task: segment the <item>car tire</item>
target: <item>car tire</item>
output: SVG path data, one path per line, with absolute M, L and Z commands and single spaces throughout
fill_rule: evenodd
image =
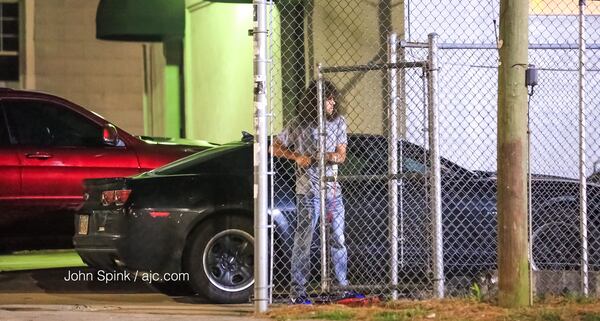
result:
M 190 285 L 195 292 L 216 303 L 237 303 L 248 302 L 253 290 L 254 280 L 253 274 L 254 254 L 253 222 L 251 218 L 238 216 L 228 216 L 216 219 L 212 219 L 204 223 L 195 230 L 191 236 L 184 257 L 184 270 L 189 273 Z
M 533 253 L 532 268 L 534 271 L 547 270 L 572 270 L 580 268 L 581 252 L 581 243 L 578 226 L 573 222 L 556 221 L 543 224 L 534 230 L 532 236 L 532 249 Z

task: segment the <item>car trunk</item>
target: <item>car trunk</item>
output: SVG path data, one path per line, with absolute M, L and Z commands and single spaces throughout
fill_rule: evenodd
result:
M 104 235 L 111 234 L 116 236 L 121 233 L 118 222 L 119 214 L 124 212 L 125 208 L 123 204 L 118 205 L 114 203 L 107 205 L 103 203 L 103 192 L 109 191 L 122 190 L 126 189 L 128 178 L 106 178 L 102 179 L 90 179 L 84 180 L 84 203 L 75 220 L 76 235 L 94 235 L 92 234 Z

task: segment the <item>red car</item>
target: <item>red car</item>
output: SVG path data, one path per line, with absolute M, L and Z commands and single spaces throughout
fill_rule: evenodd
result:
M 83 178 L 121 177 L 141 173 L 177 159 L 213 146 L 209 143 L 201 142 L 182 144 L 169 140 L 134 136 L 116 127 L 100 116 L 64 99 L 46 94 L 0 88 L 0 251 L 37 248 L 55 248 L 72 247 L 71 238 L 73 234 L 73 214 L 83 203 Z

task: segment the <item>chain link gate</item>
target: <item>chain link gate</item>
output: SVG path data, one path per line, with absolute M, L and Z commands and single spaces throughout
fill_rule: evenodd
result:
M 402 47 L 398 52 L 398 61 L 424 61 L 424 49 L 410 46 L 412 42 L 424 42 L 426 33 L 432 30 L 440 31 L 439 126 L 442 184 L 442 197 L 445 291 L 447 295 L 467 295 L 474 282 L 483 290 L 493 291 L 496 265 L 497 233 L 495 182 L 496 160 L 496 129 L 499 1 L 446 1 L 439 3 L 419 0 L 370 2 L 357 0 L 338 2 L 288 0 L 269 5 L 270 35 L 269 105 L 274 118 L 272 134 L 279 134 L 281 125 L 290 123 L 311 79 L 318 79 L 317 61 L 327 62 L 328 66 L 349 66 L 365 62 L 386 63 L 390 57 L 385 48 L 388 33 L 398 32 Z M 531 92 L 530 100 L 531 246 L 535 294 L 575 292 L 586 293 L 585 280 L 588 276 L 590 285 L 597 284 L 597 272 L 600 268 L 600 233 L 598 177 L 594 163 L 600 159 L 598 127 L 600 97 L 594 90 L 598 82 L 600 23 L 598 16 L 588 16 L 585 76 L 578 85 L 579 66 L 577 1 L 544 0 L 532 3 L 530 17 L 530 61 L 539 71 L 539 83 Z M 389 186 L 372 180 L 356 181 L 355 172 L 383 173 L 392 167 L 376 168 L 389 154 L 384 143 L 362 144 L 379 152 L 360 160 L 352 159 L 349 142 L 348 158 L 339 169 L 344 194 L 353 193 L 362 197 L 344 197 L 345 209 L 362 206 L 375 223 L 365 224 L 365 220 L 346 220 L 346 243 L 349 252 L 348 277 L 357 290 L 388 292 L 393 298 L 393 281 L 387 270 L 393 248 L 387 240 L 386 220 Z M 398 225 L 398 295 L 419 298 L 432 297 L 431 230 L 416 229 L 417 224 L 432 226 L 430 216 L 416 215 L 428 212 L 430 197 L 429 191 L 413 190 L 404 181 L 403 188 L 398 191 L 400 223 L 408 215 L 422 220 Z M 272 292 L 277 299 L 289 295 L 291 249 L 293 245 L 293 219 L 296 208 L 293 164 L 274 158 L 272 165 L 272 239 Z M 326 74 L 344 96 L 349 137 L 359 133 L 386 136 L 382 111 L 390 92 L 382 72 Z M 400 73 L 399 105 L 406 108 L 400 113 L 398 134 L 417 147 L 429 148 L 425 118 L 426 99 L 422 74 Z M 310 260 L 312 264 L 310 290 L 321 292 L 319 236 L 317 228 Z M 416 172 L 427 160 L 416 151 L 415 159 L 398 167 L 412 166 Z M 589 276 L 585 271 L 582 235 L 588 243 Z M 581 186 L 587 187 L 587 206 L 581 207 Z M 579 90 L 583 97 L 588 108 L 579 112 Z M 584 166 L 583 183 L 579 174 L 581 154 Z M 580 212 L 587 210 L 587 219 L 581 221 Z M 600 14 L 600 8 L 596 5 L 592 14 Z M 580 139 L 585 139 L 583 148 L 578 147 Z M 596 295 L 598 290 L 591 286 L 590 293 Z M 325 280 L 335 279 L 329 273 Z M 430 253 L 423 257 L 414 253 Z
M 424 148 L 437 146 L 436 65 L 436 36 L 432 35 L 428 44 L 412 44 L 420 48 L 421 59 L 413 62 L 397 62 L 399 41 L 393 33 L 388 42 L 389 59 L 387 63 L 332 67 L 317 66 L 317 86 L 319 95 L 315 107 L 318 118 L 310 121 L 318 132 L 313 138 L 311 155 L 315 166 L 319 167 L 319 209 L 319 228 L 308 227 L 313 233 L 310 258 L 302 263 L 307 273 L 307 293 L 319 294 L 352 290 L 361 292 L 382 294 L 389 298 L 414 297 L 443 296 L 443 278 L 440 194 L 440 163 L 437 148 L 432 148 L 430 153 Z M 273 267 L 272 271 L 275 296 L 288 297 L 294 275 L 290 269 L 294 264 L 293 254 L 297 233 L 306 236 L 306 226 L 299 227 L 299 203 L 303 201 L 295 194 L 298 166 L 283 158 L 274 158 L 273 208 L 271 209 L 274 230 Z M 357 77 L 371 78 L 386 83 L 383 109 L 367 111 L 356 107 L 357 97 L 352 95 L 352 89 L 344 88 L 336 103 L 348 105 L 342 118 L 347 126 L 347 157 L 333 176 L 325 169 L 325 138 L 327 134 L 324 91 L 324 75 L 330 84 L 352 84 Z M 341 230 L 346 248 L 348 284 L 340 284 L 335 265 L 335 243 L 330 236 L 336 234 L 336 228 Z M 331 211 L 325 199 L 338 193 L 342 196 L 344 217 L 338 222 L 329 217 Z M 287 127 L 294 126 L 300 121 L 293 119 Z M 368 122 L 373 117 L 380 119 L 380 123 Z M 304 116 L 299 110 L 297 117 Z M 285 139 L 278 136 L 274 140 Z

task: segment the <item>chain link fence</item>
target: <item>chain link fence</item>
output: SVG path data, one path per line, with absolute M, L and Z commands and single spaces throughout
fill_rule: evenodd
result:
M 499 0 L 486 1 L 361 1 L 283 0 L 269 5 L 269 104 L 273 114 L 270 204 L 271 236 L 271 293 L 274 300 L 349 291 L 383 295 L 387 298 L 421 298 L 469 295 L 473 285 L 492 290 L 496 279 L 497 241 L 496 178 L 498 46 Z M 579 169 L 579 32 L 578 1 L 532 1 L 529 28 L 529 62 L 538 68 L 538 85 L 530 89 L 529 105 L 531 196 L 531 247 L 535 294 L 582 292 L 582 252 Z M 600 6 L 593 4 L 586 19 L 587 57 L 585 83 L 585 151 L 587 186 L 587 232 L 590 292 L 596 295 L 596 273 L 600 268 L 599 180 L 595 162 L 600 160 L 597 95 L 600 32 Z M 435 165 L 434 126 L 438 126 L 441 182 L 441 233 L 436 233 L 435 198 Z M 427 47 L 429 33 L 439 33 L 437 86 L 431 88 L 430 51 Z M 437 94 L 439 117 L 432 120 L 430 107 L 432 88 Z M 443 254 L 436 260 L 436 234 L 443 242 Z M 391 34 L 397 34 L 397 41 L 390 41 Z M 442 293 L 435 291 L 441 283 Z

